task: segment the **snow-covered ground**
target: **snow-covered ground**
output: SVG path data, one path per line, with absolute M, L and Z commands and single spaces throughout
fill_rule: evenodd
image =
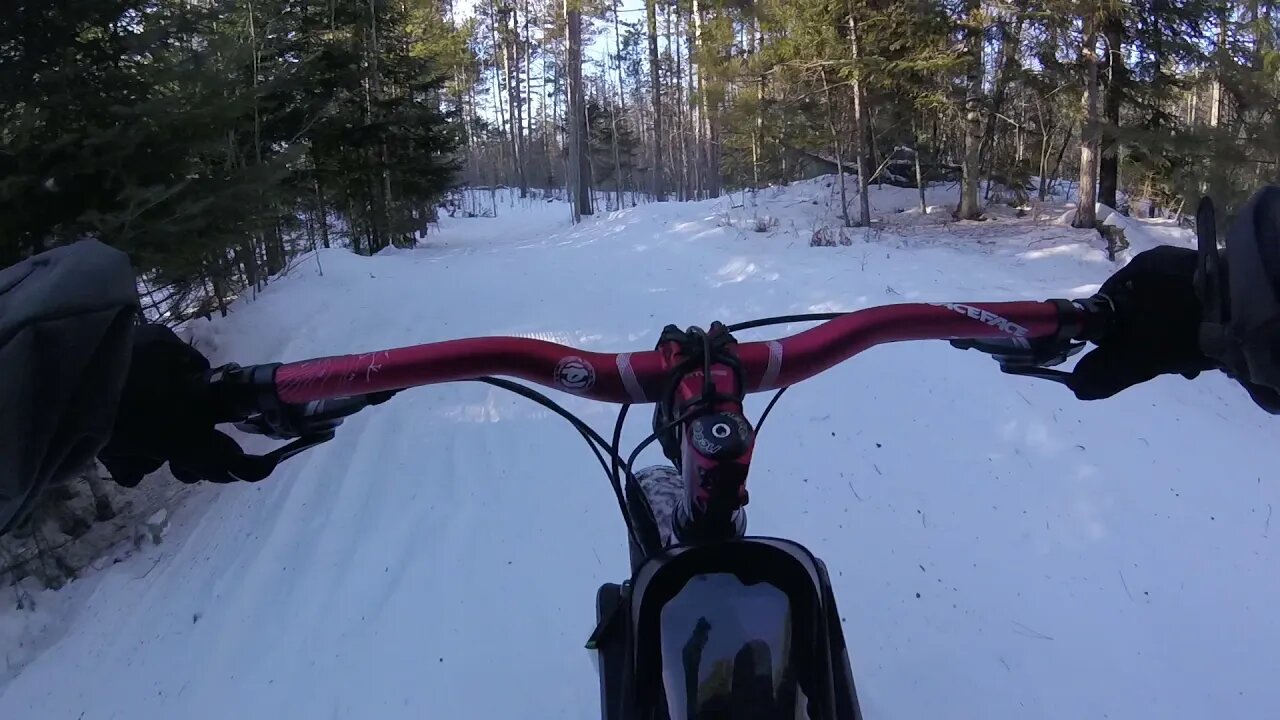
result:
M 1280 717 L 1280 524 L 1275 442 L 1280 427 L 1225 377 L 1163 378 L 1100 403 L 1078 403 L 1061 386 L 1002 375 L 988 358 L 935 342 L 880 347 L 788 392 L 761 434 L 751 479 L 751 531 L 797 539 L 829 562 L 867 718 L 993 718 Z M 592 629 L 597 584 L 623 578 L 627 563 L 621 522 L 607 484 L 577 434 L 551 413 L 490 387 L 463 384 L 414 390 L 348 421 L 336 440 L 290 461 L 264 484 L 201 488 L 175 515 L 168 538 L 55 593 L 35 593 L 36 610 L 0 609 L 0 718 L 590 718 L 599 715 L 595 666 L 582 644 Z M 942 208 L 955 191 L 930 191 L 939 212 L 919 217 L 913 192 L 884 187 L 873 196 L 879 227 L 849 231 L 850 247 L 808 247 L 817 228 L 832 227 L 829 178 L 778 190 L 693 204 L 643 205 L 569 226 L 564 205 L 542 201 L 502 206 L 496 219 L 446 220 L 420 249 L 364 258 L 330 250 L 193 334 L 215 361 L 266 362 L 485 334 L 524 334 L 603 351 L 650 348 L 662 326 L 920 300 L 1001 300 L 1085 295 L 1112 271 L 1096 236 L 1055 223 L 1061 206 L 1020 219 L 1000 210 L 986 223 L 951 223 Z M 1126 221 L 1134 249 L 1190 239 L 1170 225 Z M 568 407 L 605 429 L 614 408 L 567 397 Z M 648 432 L 640 418 L 627 429 L 632 443 Z M 749 409 L 756 416 L 767 398 L 753 396 Z

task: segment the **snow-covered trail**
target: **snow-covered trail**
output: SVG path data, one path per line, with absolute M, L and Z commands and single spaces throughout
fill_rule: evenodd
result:
M 1280 516 L 1274 440 L 1280 428 L 1224 377 L 1158 380 L 1103 403 L 1080 404 L 1059 386 L 1005 376 L 984 356 L 920 343 L 879 348 L 787 393 L 760 437 L 752 476 L 751 531 L 803 541 L 831 567 L 867 718 L 1276 717 L 1280 712 L 1274 669 L 1280 664 Z M 523 400 L 486 386 L 464 384 L 412 390 L 347 422 L 336 440 L 290 461 L 264 484 L 200 489 L 164 542 L 53 594 L 40 594 L 41 616 L 22 640 L 39 648 L 26 666 L 0 676 L 0 718 L 245 718 L 597 717 L 598 692 L 592 660 L 582 646 L 593 625 L 595 588 L 627 570 L 623 531 L 607 482 L 579 438 L 562 420 Z M 1071 296 L 1089 292 L 1112 268 L 1095 252 L 1066 242 L 989 244 L 965 248 L 885 236 L 847 248 L 807 248 L 807 236 L 745 234 L 725 225 L 722 206 L 673 204 L 632 209 L 569 229 L 562 206 L 544 203 L 491 220 L 448 221 L 423 249 L 363 259 L 335 250 L 298 269 L 225 319 L 196 330 L 215 361 L 266 362 L 482 334 L 525 334 L 598 350 L 650 348 L 662 326 L 917 300 L 988 300 Z M 556 396 L 601 430 L 611 425 L 614 408 Z M 633 443 L 648 433 L 640 411 L 627 432 Z

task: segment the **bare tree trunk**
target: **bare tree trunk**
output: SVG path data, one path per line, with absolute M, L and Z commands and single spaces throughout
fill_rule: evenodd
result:
M 1052 139 L 1055 129 L 1047 123 L 1042 100 L 1039 96 L 1035 96 L 1037 121 L 1039 125 L 1040 135 L 1038 178 L 1039 179 L 1038 196 L 1039 201 L 1043 202 L 1047 199 L 1049 184 L 1049 169 L 1048 165 L 1053 146 Z
M 1222 66 L 1220 62 L 1216 62 L 1214 78 L 1211 91 L 1209 126 L 1216 129 L 1221 123 L 1221 114 L 1223 94 Z M 1216 52 L 1220 54 L 1226 52 L 1225 48 L 1227 43 L 1227 6 L 1223 3 L 1217 6 L 1215 14 L 1218 27 L 1217 32 L 1217 41 L 1215 47 Z
M 500 131 L 505 132 L 511 131 L 507 122 L 507 114 L 504 107 L 502 87 L 500 71 L 496 62 L 492 66 L 494 103 L 498 119 L 498 127 Z M 490 0 L 489 8 L 492 20 L 490 24 L 490 37 L 492 45 L 496 53 L 500 47 L 498 34 L 496 26 L 498 21 L 498 9 L 494 0 Z M 502 154 L 499 150 L 500 159 Z
M 524 0 L 520 3 L 523 20 L 523 33 L 518 35 L 518 40 L 523 52 L 525 109 L 523 116 L 524 121 L 527 126 L 527 131 L 522 132 L 523 144 L 522 158 L 526 185 L 528 181 L 528 176 L 532 175 L 529 156 L 534 133 L 533 91 L 531 73 L 532 64 L 531 60 L 530 9 L 528 0 Z
M 546 163 L 546 188 L 549 193 L 556 187 L 554 175 L 554 165 L 551 152 L 550 142 L 551 131 L 555 124 L 548 125 L 547 108 L 550 103 L 557 109 L 559 105 L 547 92 L 547 58 L 550 52 L 544 52 L 542 62 L 542 77 L 540 85 L 541 95 L 540 109 L 541 115 L 541 142 L 543 158 Z
M 583 110 L 580 115 L 579 156 L 579 171 L 580 193 L 584 200 L 582 204 L 582 215 L 594 215 L 594 188 L 595 184 L 593 164 L 591 160 L 591 150 L 589 130 L 589 120 L 584 91 L 579 97 L 579 104 Z M 579 38 L 579 54 L 581 54 L 581 38 Z M 579 80 L 579 89 L 582 90 L 581 80 Z
M 314 184 L 318 211 L 321 243 L 324 248 L 330 248 L 329 220 L 328 213 L 327 204 L 323 190 L 318 179 L 316 179 Z
M 1084 16 L 1084 41 L 1081 51 L 1081 60 L 1084 67 L 1084 89 L 1082 95 L 1082 106 L 1083 122 L 1081 138 L 1081 153 L 1079 183 L 1079 199 L 1077 211 L 1072 226 L 1078 228 L 1092 228 L 1096 226 L 1097 172 L 1099 137 L 1098 139 L 1098 73 L 1096 52 L 1097 36 L 1096 8 L 1088 7 Z
M 859 199 L 859 225 L 869 227 L 871 223 L 868 192 L 871 170 L 870 154 L 871 142 L 871 128 L 869 114 L 865 99 L 865 92 L 861 68 L 855 65 L 852 87 L 855 122 L 857 129 L 858 140 L 856 152 L 857 156 Z M 848 14 L 851 53 L 855 64 L 861 59 L 859 28 L 851 5 Z
M 614 7 L 614 35 L 616 52 L 617 88 L 618 113 L 625 118 L 627 111 L 624 86 L 624 79 L 621 58 L 621 42 L 620 23 L 617 3 Z M 619 188 L 618 195 L 619 209 L 623 208 L 623 186 L 620 174 L 616 179 Z M 615 165 L 620 169 L 620 163 L 617 157 L 617 128 L 615 117 L 614 128 Z M 632 191 L 634 204 L 634 187 L 628 181 L 626 190 Z M 629 166 L 634 169 L 634 162 Z
M 658 58 L 656 0 L 646 0 L 645 4 L 648 40 L 648 53 L 653 112 L 653 148 L 651 174 L 651 193 L 658 202 L 665 201 L 665 187 L 663 175 L 662 150 L 662 112 L 660 72 Z
M 966 72 L 967 84 L 964 125 L 965 130 L 962 169 L 962 192 L 957 214 L 958 219 L 972 220 L 981 219 L 981 208 L 979 202 L 980 157 L 983 132 L 982 119 L 983 35 L 979 15 L 981 7 L 979 0 L 966 0 L 967 22 L 965 37 L 966 50 L 969 56 Z
M 752 134 L 752 154 L 753 192 L 760 187 L 760 145 L 762 140 L 763 128 L 762 110 L 764 91 L 764 75 L 761 71 L 757 77 L 756 88 L 757 93 Z M 759 19 L 753 14 L 751 25 L 747 30 L 752 40 L 750 52 L 753 57 L 763 46 L 763 35 L 759 25 Z
M 719 58 L 719 48 L 707 48 L 702 29 L 703 17 L 699 14 L 698 42 L 701 59 L 699 80 L 704 128 L 704 147 L 705 159 L 704 166 L 705 192 L 708 197 L 718 197 L 721 191 L 720 148 L 720 111 L 724 90 L 724 82 L 715 70 L 719 65 L 719 60 L 712 62 L 710 58 Z
M 704 141 L 705 108 L 703 94 L 703 71 L 700 54 L 700 37 L 701 11 L 698 0 L 692 0 L 691 20 L 686 23 L 686 36 L 688 45 L 687 60 L 690 126 L 692 131 L 690 136 L 691 150 L 689 161 L 692 169 L 691 177 L 692 195 L 694 199 L 702 199 L 705 188 L 705 164 Z
M 828 129 L 831 135 L 832 147 L 834 151 L 838 178 L 841 206 L 841 217 L 845 227 L 853 227 L 849 215 L 847 197 L 843 147 L 841 139 L 841 133 L 836 127 L 833 108 L 835 107 L 828 82 L 826 69 L 820 70 L 825 98 Z
M 551 130 L 557 146 L 554 153 L 555 156 L 566 156 L 568 145 L 564 140 L 561 119 L 562 104 L 551 97 L 552 119 Z M 572 182 L 568 175 L 566 159 L 565 176 L 563 185 L 567 188 L 572 186 Z M 553 174 L 554 163 L 549 160 L 553 157 L 551 149 L 548 153 L 549 163 L 549 176 Z M 558 189 L 559 185 L 553 182 L 549 186 Z M 557 48 L 557 62 L 562 57 L 559 53 Z
M 1052 171 L 1049 174 L 1050 183 L 1049 184 L 1049 190 L 1052 190 L 1052 184 L 1057 181 L 1064 156 L 1072 138 L 1074 127 L 1069 125 L 1066 129 L 1062 144 L 1059 149 Z M 1047 195 L 1041 199 L 1047 199 Z
M 984 131 L 979 167 L 987 172 L 995 165 L 994 139 L 997 120 L 1002 107 L 1011 76 L 1016 70 L 1021 37 L 1024 20 L 1022 10 L 1023 0 L 1013 5 L 1016 19 L 1011 30 L 1007 19 L 1002 19 L 999 23 L 1001 34 L 1001 54 L 992 92 L 991 105 Z
M 914 146 L 914 168 L 919 200 L 919 207 L 922 215 L 928 215 L 928 206 L 926 200 L 926 185 L 922 171 L 921 162 L 922 149 L 915 115 L 913 112 L 912 117 L 912 134 Z
M 721 166 L 722 162 L 721 149 L 721 131 L 719 115 L 719 108 L 713 105 L 709 109 L 707 135 L 707 197 L 719 197 L 723 191 Z
M 210 273 L 210 284 L 221 317 L 226 317 L 228 313 L 226 301 L 225 282 L 215 274 Z M 222 271 L 220 268 L 213 271 L 220 274 Z
M 675 92 L 675 102 L 677 130 L 673 150 L 676 166 L 676 173 L 679 185 L 678 190 L 678 198 L 682 201 L 688 201 L 690 197 L 690 179 L 691 171 L 688 160 L 688 145 L 689 127 L 686 118 L 688 106 L 685 96 L 684 63 L 684 44 L 679 41 L 680 19 L 678 10 L 668 9 L 666 14 L 667 24 L 667 46 L 674 51 L 675 68 L 673 85 Z
M 1019 101 L 1019 118 L 1018 125 L 1016 129 L 1016 143 L 1015 166 L 1020 166 L 1024 160 L 1026 151 L 1025 145 L 1026 139 L 1026 101 L 1024 96 Z
M 1039 156 L 1039 171 L 1038 198 L 1040 202 L 1044 202 L 1047 198 L 1048 186 L 1048 164 L 1050 155 L 1052 151 L 1052 130 L 1046 131 L 1042 116 L 1041 119 L 1041 142 Z
M 469 112 L 474 86 L 468 83 L 464 85 L 461 69 L 456 69 L 453 75 L 454 85 L 459 88 L 467 87 L 465 91 L 461 91 L 458 100 L 458 111 L 461 119 L 462 137 L 464 147 L 463 166 L 461 172 L 464 185 L 472 182 L 471 178 L 473 174 L 472 164 L 476 154 L 476 149 L 473 135 L 470 129 L 472 125 Z
M 1210 140 L 1210 160 L 1201 189 L 1202 193 L 1210 197 L 1220 197 L 1226 187 L 1227 182 L 1225 162 L 1220 156 L 1229 153 L 1235 139 L 1230 128 L 1223 128 L 1224 90 L 1224 70 L 1229 61 L 1225 59 L 1228 52 L 1228 20 L 1230 9 L 1225 0 L 1219 0 L 1215 4 L 1214 13 L 1217 25 L 1217 37 L 1215 45 L 1214 76 L 1211 91 L 1209 114 Z M 1219 231 L 1224 231 L 1225 214 L 1218 214 Z
M 527 197 L 528 186 L 525 168 L 522 134 L 522 126 L 523 104 L 520 98 L 520 75 L 518 65 L 518 60 L 515 56 L 517 43 L 515 29 L 517 21 L 514 3 L 506 2 L 498 11 L 501 21 L 502 57 L 503 73 L 507 80 L 506 87 L 511 117 L 509 140 L 513 161 L 513 168 L 517 181 L 521 198 Z
M 615 187 L 616 204 L 615 209 L 622 210 L 624 201 L 620 155 L 618 140 L 618 124 L 617 120 L 618 108 L 610 102 L 609 109 L 611 128 L 611 147 L 613 159 L 613 179 Z M 601 97 L 608 98 L 609 94 L 607 75 L 603 73 L 600 77 Z
M 1103 99 L 1103 125 L 1101 129 L 1101 155 L 1099 163 L 1098 202 L 1115 209 L 1118 204 L 1119 164 L 1119 144 L 1117 135 L 1120 119 L 1120 111 L 1126 73 L 1122 48 L 1124 26 L 1118 10 L 1111 8 L 1104 21 L 1103 33 L 1107 50 L 1105 91 Z
M 586 140 L 585 105 L 583 95 L 582 74 L 581 21 L 580 13 L 576 5 L 579 0 L 565 0 L 565 17 L 567 28 L 568 102 L 566 121 L 569 132 L 569 167 L 572 180 L 569 188 L 576 222 L 582 216 L 593 215 L 590 175 L 586 150 Z
M 308 246 L 313 250 L 317 247 L 316 223 L 315 212 L 304 213 L 305 223 L 307 235 Z

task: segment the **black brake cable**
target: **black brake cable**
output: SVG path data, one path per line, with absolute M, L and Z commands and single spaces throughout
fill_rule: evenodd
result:
M 754 433 L 758 434 L 769 414 L 779 399 L 789 386 L 779 389 L 772 397 L 756 424 Z
M 588 443 L 601 467 L 608 476 L 630 537 L 640 547 L 645 547 L 628 510 L 621 482 L 616 472 L 610 472 L 610 463 L 606 463 L 602 449 L 610 456 L 613 466 L 621 469 L 626 482 L 635 483 L 633 466 L 641 451 L 657 439 L 665 432 L 685 421 L 702 409 L 702 402 L 696 403 L 685 412 L 653 432 L 638 445 L 624 463 L 619 450 L 622 426 L 629 404 L 623 406 L 614 433 L 614 442 L 610 445 L 592 428 L 570 411 L 536 390 L 512 381 L 488 376 L 482 376 L 473 380 L 510 391 L 533 401 L 566 419 Z M 648 508 L 649 520 L 653 523 L 652 508 Z M 661 548 L 644 548 L 647 551 Z
M 728 332 L 734 332 L 761 327 L 799 322 L 813 322 L 830 320 L 850 314 L 849 312 L 830 312 L 828 313 L 818 313 L 778 316 L 742 322 L 727 327 Z
M 621 462 L 620 446 L 622 432 L 630 405 L 628 402 L 620 408 L 614 430 L 613 438 L 612 455 L 615 460 L 614 472 L 610 479 L 615 488 L 623 488 L 624 497 L 635 495 L 643 502 L 641 506 L 633 509 L 636 515 L 629 518 L 633 523 L 639 523 L 643 526 L 635 528 L 634 536 L 637 540 L 637 545 L 647 556 L 662 551 L 661 534 L 648 495 L 635 477 L 632 467 L 635 455 L 624 466 Z M 641 443 L 641 449 L 650 443 L 661 434 L 656 432 Z
M 667 431 L 677 426 L 693 416 L 702 409 L 703 402 L 699 401 L 690 406 L 683 414 L 656 429 L 652 433 L 636 446 L 628 458 L 624 469 L 627 475 L 634 478 L 632 469 L 635 461 L 643 450 Z
M 626 498 L 630 492 L 639 491 L 645 502 L 643 515 L 639 518 L 630 517 L 625 509 L 623 514 L 628 514 L 628 521 L 633 523 L 638 519 L 644 522 L 645 527 L 643 531 L 632 526 L 637 545 L 647 553 L 655 552 L 661 549 L 660 547 L 647 547 L 644 538 L 652 536 L 660 540 L 657 524 L 647 497 L 629 468 L 623 466 L 621 455 L 621 437 L 630 403 L 625 403 L 620 407 L 614 428 L 611 447 L 612 471 L 609 478 L 616 494 Z
M 587 442 L 607 477 L 611 478 L 611 484 L 629 534 L 634 541 L 639 544 L 637 532 L 627 511 L 625 498 L 619 485 L 612 481 L 614 474 L 610 472 L 610 464 L 605 461 L 602 450 L 610 455 L 614 464 L 619 465 L 622 460 L 619 452 L 608 444 L 596 431 L 571 412 L 538 391 L 515 382 L 490 376 L 482 376 L 473 380 L 507 390 L 529 399 L 559 415 L 571 424 Z
M 526 386 L 510 381 L 489 376 L 482 376 L 473 380 L 513 392 L 529 399 L 551 410 L 567 420 L 584 438 L 591 447 L 604 471 L 608 473 L 609 467 L 601 451 L 609 452 L 609 446 L 596 431 L 575 415 L 541 393 Z
M 611 443 L 607 443 L 595 430 L 574 414 L 542 393 L 515 382 L 490 376 L 482 376 L 471 380 L 510 391 L 531 400 L 567 420 L 588 444 L 605 474 L 609 479 L 630 537 L 639 546 L 643 547 L 627 506 L 622 482 L 635 483 L 633 464 L 641 452 L 663 434 L 695 415 L 710 398 L 704 398 L 692 404 L 680 415 L 655 430 L 638 445 L 624 462 L 621 456 L 620 447 L 622 430 L 630 404 L 623 404 L 619 412 Z M 728 333 L 766 326 L 799 322 L 825 321 L 849 314 L 842 312 L 778 316 L 739 323 L 726 328 Z M 704 384 L 709 380 L 710 338 L 703 333 Z M 786 388 L 779 390 L 769 402 L 756 425 L 757 432 Z M 604 453 L 610 455 L 610 462 L 605 462 Z M 669 390 L 674 392 L 674 382 Z
M 622 468 L 622 463 L 620 453 L 621 438 L 627 414 L 631 404 L 625 402 L 620 408 L 615 424 L 612 438 L 611 451 L 611 465 L 610 480 L 615 488 L 615 492 L 621 494 L 622 490 L 619 474 Z

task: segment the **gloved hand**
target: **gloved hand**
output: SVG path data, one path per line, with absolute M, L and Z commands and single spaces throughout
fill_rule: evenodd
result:
M 1193 282 L 1197 264 L 1197 253 L 1192 250 L 1164 245 L 1141 253 L 1104 283 L 1098 293 L 1111 301 L 1114 311 L 1110 328 L 1094 349 L 1079 361 L 1066 382 L 1080 400 L 1107 399 L 1124 389 L 1163 374 L 1180 374 L 1189 379 L 1218 366 L 1202 353 L 1199 342 L 1201 307 Z
M 275 465 L 266 466 L 260 458 L 245 454 L 235 441 L 215 428 L 214 410 L 205 386 L 205 376 L 211 365 L 204 356 L 162 325 L 144 325 L 136 331 L 131 365 L 119 407 L 112 438 L 98 456 L 118 484 L 131 488 L 167 461 L 174 476 L 183 482 L 192 483 L 204 480 L 221 483 L 263 479 Z

